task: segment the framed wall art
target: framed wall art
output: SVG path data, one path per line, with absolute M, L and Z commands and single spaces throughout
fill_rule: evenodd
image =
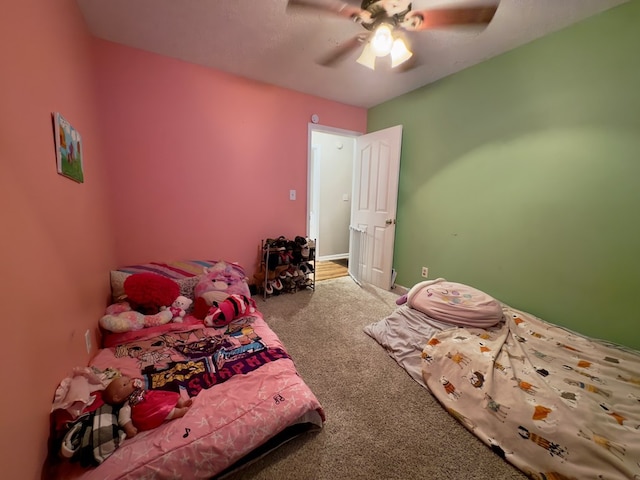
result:
M 78 131 L 58 112 L 54 112 L 52 115 L 54 127 L 55 147 L 58 173 L 80 183 L 84 183 L 82 144 L 81 137 Z

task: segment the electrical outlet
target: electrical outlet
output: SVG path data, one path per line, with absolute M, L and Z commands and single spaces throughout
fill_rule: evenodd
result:
M 290 189 L 289 196 L 290 200 L 296 200 L 296 190 L 292 189 L 291 191 Z
M 428 267 L 422 267 L 421 273 L 422 277 L 427 278 L 428 276 Z
M 91 333 L 89 329 L 87 329 L 85 333 L 85 341 L 86 345 L 87 353 L 90 353 L 91 351 L 92 346 Z

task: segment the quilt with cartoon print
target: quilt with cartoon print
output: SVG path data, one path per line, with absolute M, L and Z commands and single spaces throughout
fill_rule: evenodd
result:
M 484 329 L 468 327 L 448 329 L 434 334 L 422 351 L 422 374 L 427 386 L 448 412 L 496 452 L 533 479 L 640 479 L 640 353 L 612 343 L 586 337 L 542 320 L 530 314 L 503 305 L 504 321 L 494 327 Z

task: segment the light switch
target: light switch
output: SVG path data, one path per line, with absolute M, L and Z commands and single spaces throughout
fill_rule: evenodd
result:
M 296 200 L 296 190 L 292 189 L 293 190 L 290 190 L 289 196 L 290 200 Z
M 346 202 L 347 201 L 349 201 L 349 194 L 345 193 L 344 195 L 343 193 L 342 200 Z

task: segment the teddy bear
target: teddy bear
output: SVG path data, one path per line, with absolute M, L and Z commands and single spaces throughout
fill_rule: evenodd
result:
M 182 295 L 179 295 L 170 307 L 161 307 L 161 311 L 170 311 L 173 317 L 172 319 L 174 323 L 182 323 L 187 311 L 193 302 L 194 301 Z

